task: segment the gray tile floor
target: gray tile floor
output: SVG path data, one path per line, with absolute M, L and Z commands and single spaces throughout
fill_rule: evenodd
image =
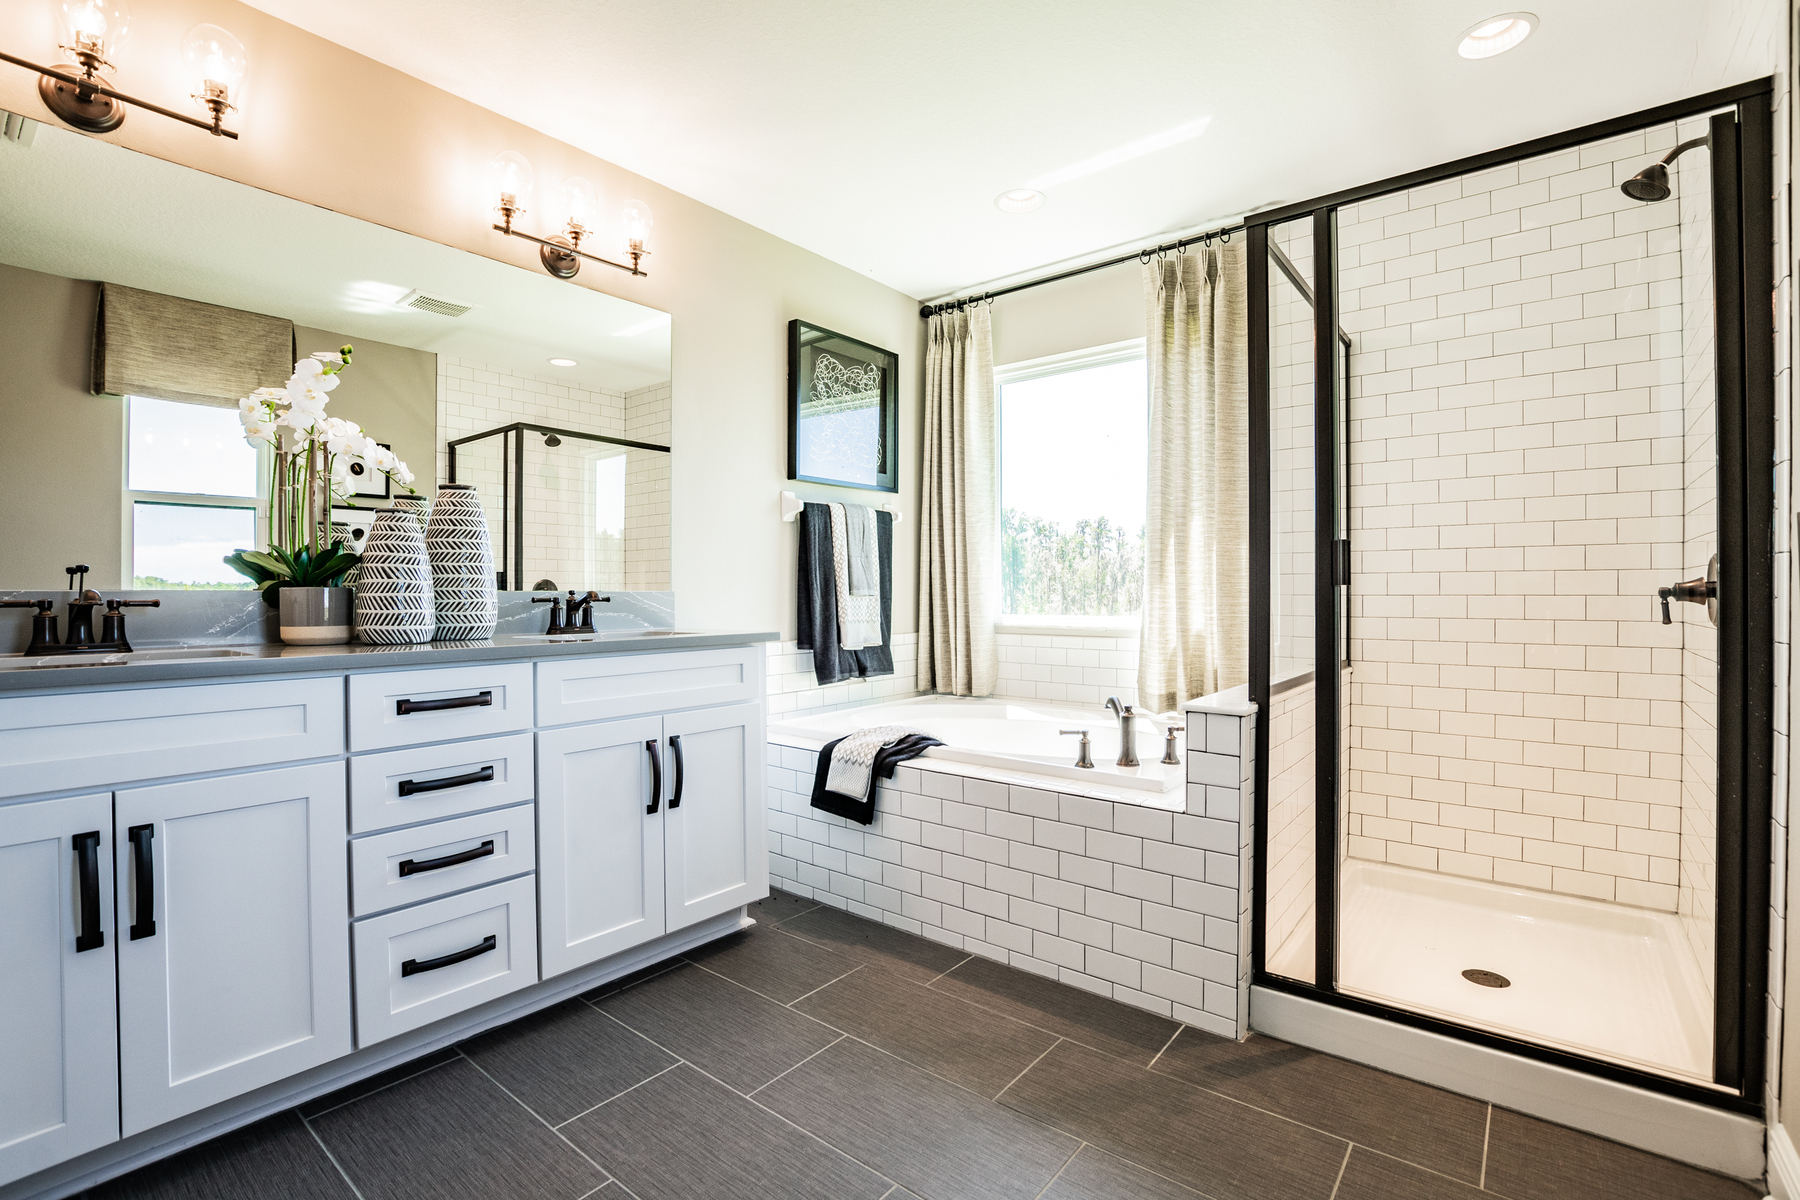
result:
M 1759 1194 L 1743 1184 L 1322 1054 L 1257 1037 L 1241 1045 L 779 892 L 753 908 L 759 927 L 122 1178 L 88 1194 L 95 1200 L 355 1200 L 629 1200 L 789 1197 L 823 1200 L 1178 1200 L 1470 1200 L 1489 1195 L 1518 1200 L 1746 1200 Z

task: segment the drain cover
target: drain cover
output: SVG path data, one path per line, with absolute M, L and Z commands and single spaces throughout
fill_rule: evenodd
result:
M 1479 969 L 1469 969 L 1461 972 L 1462 977 L 1478 985 L 1490 988 L 1506 988 L 1511 986 L 1511 981 L 1506 977 L 1495 972 Z

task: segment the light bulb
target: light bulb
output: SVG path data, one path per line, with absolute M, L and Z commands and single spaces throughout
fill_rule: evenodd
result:
M 586 179 L 578 176 L 566 179 L 557 191 L 557 207 L 567 224 L 585 231 L 590 230 L 597 220 L 599 212 L 599 199 L 595 186 Z
M 224 89 L 218 98 L 228 102 L 239 89 L 247 68 L 247 56 L 243 46 L 230 32 L 214 24 L 200 24 L 189 30 L 182 39 L 182 55 L 196 96 L 205 99 L 217 89 Z
M 534 174 L 530 163 L 523 155 L 513 151 L 505 151 L 495 156 L 489 165 L 490 195 L 495 197 L 500 211 L 525 212 L 533 198 Z
M 625 202 L 622 211 L 622 216 L 629 252 L 633 254 L 649 254 L 655 216 L 650 207 L 642 200 L 630 199 Z
M 116 57 L 129 32 L 130 10 L 127 0 L 59 0 L 54 9 L 62 36 L 61 47 L 74 51 L 87 51 L 109 61 Z

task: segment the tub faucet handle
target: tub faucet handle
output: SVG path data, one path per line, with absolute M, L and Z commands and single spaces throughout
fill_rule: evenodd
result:
M 1083 729 L 1075 730 L 1060 730 L 1061 734 L 1067 736 L 1079 735 L 1080 741 L 1077 761 L 1074 765 L 1079 768 L 1093 768 L 1094 764 L 1091 757 L 1091 743 L 1089 735 L 1090 731 Z
M 1177 735 L 1185 731 L 1185 725 L 1168 725 L 1166 729 L 1165 752 L 1161 762 L 1168 765 L 1180 765 L 1182 761 L 1179 755 L 1177 743 Z

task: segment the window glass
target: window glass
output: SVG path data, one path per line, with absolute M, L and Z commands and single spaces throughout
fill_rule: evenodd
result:
M 1048 368 L 1021 364 L 999 371 L 1002 589 L 1004 615 L 1135 616 L 1142 606 L 1147 481 L 1147 395 L 1145 362 L 1141 348 L 1123 354 L 1111 353 Z
M 139 491 L 254 498 L 258 490 L 257 453 L 245 440 L 237 409 L 165 401 L 135 396 L 129 398 L 128 489 Z
M 221 561 L 236 550 L 255 546 L 255 508 L 160 504 L 139 502 L 133 504 L 133 589 L 249 589 L 255 585 Z

